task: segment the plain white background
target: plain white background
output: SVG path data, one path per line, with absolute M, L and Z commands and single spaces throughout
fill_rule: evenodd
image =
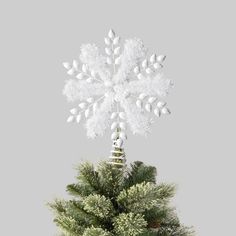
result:
M 152 127 L 152 132 L 147 138 L 129 135 L 129 139 L 126 144 L 126 153 L 129 161 L 140 160 L 156 166 L 160 172 L 158 179 L 178 183 L 178 191 L 174 202 L 183 223 L 195 226 L 198 236 L 211 236 L 234 235 L 235 215 L 235 108 L 235 10 L 234 1 L 157 1 L 112 0 L 88 1 L 25 1 L 1 1 L 0 6 L 0 18 L 1 30 L 0 41 L 1 115 L 0 216 L 0 225 L 1 235 L 8 236 L 18 235 L 31 236 L 55 235 L 56 229 L 52 221 L 52 215 L 44 204 L 56 197 L 66 197 L 65 186 L 74 181 L 75 172 L 72 167 L 83 160 L 97 161 L 108 157 L 111 145 L 109 132 L 105 137 L 94 140 L 87 140 L 83 126 L 69 125 L 64 122 L 72 105 L 67 103 L 61 92 L 67 75 L 61 63 L 78 57 L 80 44 L 93 41 L 103 48 L 103 38 L 111 27 L 123 38 L 141 37 L 151 52 L 166 54 L 165 73 L 175 81 L 175 87 L 168 100 L 173 115 L 158 120 Z

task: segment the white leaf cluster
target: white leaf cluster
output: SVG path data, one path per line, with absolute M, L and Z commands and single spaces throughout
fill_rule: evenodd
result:
M 81 46 L 80 61 L 73 60 L 72 63 L 66 62 L 63 63 L 68 75 L 74 77 L 66 81 L 63 91 L 69 102 L 78 102 L 78 106 L 70 110 L 70 115 L 67 120 L 69 122 L 77 121 L 79 123 L 85 117 L 85 126 L 87 130 L 87 136 L 93 138 L 103 135 L 109 126 L 113 132 L 111 136 L 112 140 L 118 140 L 119 146 L 122 146 L 123 142 L 127 137 L 126 131 L 128 126 L 134 134 L 139 134 L 146 135 L 150 130 L 150 126 L 153 121 L 152 114 L 156 117 L 170 113 L 166 103 L 162 98 L 168 95 L 170 89 L 173 85 L 172 81 L 166 78 L 162 71 L 165 56 L 153 54 L 147 58 L 147 50 L 141 40 L 136 38 L 125 40 L 123 50 L 120 44 L 120 37 L 116 35 L 114 31 L 110 30 L 107 36 L 104 40 L 105 44 L 105 55 L 100 54 L 98 47 L 94 44 L 85 44 Z
M 126 40 L 126 41 L 124 45 L 124 50 L 121 56 L 121 60 L 120 65 L 121 63 L 117 77 L 118 79 L 123 80 L 123 81 L 127 79 L 127 76 L 131 73 L 133 69 L 140 61 L 146 54 L 147 51 L 143 44 L 143 43 L 140 39 L 134 38 L 136 39 L 132 39 Z
M 87 44 L 81 46 L 81 51 L 80 58 L 81 62 L 88 66 L 91 71 L 93 71 L 99 75 L 102 80 L 106 80 L 110 79 L 110 73 L 107 67 L 106 66 L 106 57 L 102 55 L 99 54 L 99 50 L 97 46 L 93 44 Z

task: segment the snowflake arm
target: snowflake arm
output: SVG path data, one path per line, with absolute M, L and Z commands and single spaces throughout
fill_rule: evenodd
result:
M 68 101 L 69 101 L 73 102 L 78 100 L 82 101 L 94 96 L 99 96 L 104 95 L 105 91 L 105 87 L 100 83 L 93 83 L 91 84 L 86 81 L 78 81 L 71 79 L 69 80 L 67 80 L 63 90 L 63 94 L 67 97 Z
M 94 138 L 98 136 L 102 136 L 109 125 L 109 121 L 111 112 L 112 112 L 114 105 L 114 100 L 112 96 L 106 96 L 101 104 L 99 108 L 96 109 L 91 117 L 87 120 L 86 125 L 87 132 L 87 136 L 91 138 Z
M 134 80 L 129 83 L 129 89 L 132 94 L 139 94 L 144 92 L 146 95 L 151 96 L 157 96 L 162 97 L 167 96 L 170 90 L 173 86 L 173 82 L 169 79 L 165 78 L 163 74 L 162 73 L 158 73 L 152 78 L 153 77 L 148 77 L 144 79 L 140 80 Z

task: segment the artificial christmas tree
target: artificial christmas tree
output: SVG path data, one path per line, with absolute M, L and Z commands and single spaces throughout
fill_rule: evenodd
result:
M 77 182 L 67 186 L 67 190 L 75 199 L 67 201 L 63 200 L 58 200 L 50 204 L 55 213 L 55 221 L 65 235 L 74 236 L 82 235 L 85 236 L 109 236 L 113 235 L 126 236 L 134 236 L 138 235 L 147 236 L 187 236 L 191 235 L 191 229 L 181 226 L 172 206 L 171 208 L 168 203 L 170 199 L 174 194 L 174 186 L 168 184 L 156 183 L 156 167 L 148 166 L 139 161 L 132 163 L 130 168 L 125 168 L 123 171 L 115 166 L 105 162 L 100 163 L 96 169 L 91 163 L 84 163 L 78 166 L 78 171 Z
M 80 100 L 78 107 L 72 108 L 67 122 L 75 121 L 80 122 L 84 113 L 86 120 L 87 135 L 93 138 L 103 134 L 106 128 L 110 125 L 113 132 L 111 136 L 113 143 L 113 148 L 108 161 L 102 161 L 96 168 L 92 163 L 86 162 L 79 165 L 76 183 L 67 186 L 67 191 L 73 196 L 73 200 L 56 200 L 49 205 L 55 214 L 55 221 L 64 236 L 189 236 L 193 234 L 191 228 L 184 227 L 180 223 L 174 209 L 169 205 L 169 201 L 174 194 L 175 189 L 173 185 L 156 182 L 156 167 L 148 166 L 138 160 L 127 167 L 123 144 L 127 136 L 125 131 L 128 123 L 133 133 L 147 134 L 153 120 L 150 116 L 151 112 L 158 117 L 162 114 L 169 114 L 170 112 L 165 103 L 159 98 L 167 95 L 173 84 L 170 80 L 165 78 L 161 70 L 165 56 L 153 54 L 149 60 L 144 58 L 147 51 L 140 39 L 134 39 L 126 40 L 122 54 L 120 54 L 119 37 L 115 35 L 114 31 L 110 30 L 105 40 L 107 57 L 100 55 L 96 46 L 92 44 L 82 45 L 80 59 L 82 63 L 81 70 L 78 62 L 74 60 L 72 64 L 68 63 L 62 63 L 70 75 L 75 75 L 77 79 L 71 79 L 67 81 L 63 92 L 70 101 Z

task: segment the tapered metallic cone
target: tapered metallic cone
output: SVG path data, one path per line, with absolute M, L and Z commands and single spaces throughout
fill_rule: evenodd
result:
M 118 167 L 119 168 L 125 167 L 126 165 L 126 161 L 124 149 L 122 148 L 122 144 L 119 138 L 113 141 L 113 150 L 111 152 L 111 157 L 110 155 L 108 163 Z

